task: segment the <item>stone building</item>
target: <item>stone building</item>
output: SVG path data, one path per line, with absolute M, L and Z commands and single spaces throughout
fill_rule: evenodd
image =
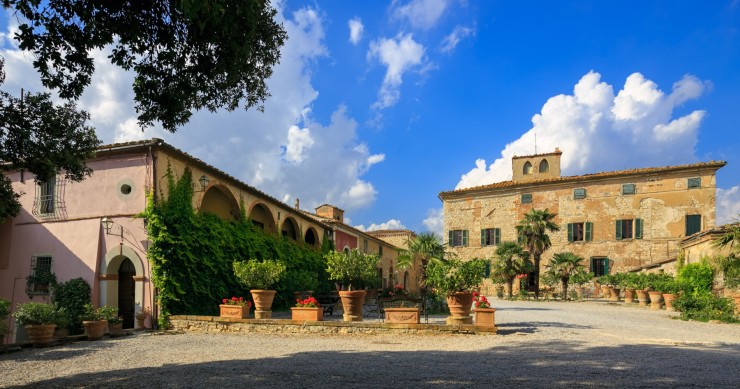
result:
M 388 267 L 384 267 L 385 274 L 391 275 L 392 279 L 387 282 L 389 286 L 402 285 L 412 293 L 418 294 L 420 290 L 420 276 L 421 272 L 420 263 L 416 263 L 411 267 L 407 269 L 401 269 L 396 266 L 394 271 L 393 262 Z M 409 245 L 409 241 L 415 238 L 416 234 L 412 231 L 403 229 L 397 230 L 379 230 L 366 232 L 367 234 L 402 249 L 408 249 Z
M 553 246 L 543 254 L 542 266 L 546 265 L 554 253 L 569 251 L 586 258 L 585 265 L 598 275 L 661 263 L 676 258 L 682 238 L 715 226 L 715 173 L 727 163 L 721 161 L 652 168 L 645 168 L 605 172 L 575 176 L 560 176 L 561 151 L 557 149 L 551 153 L 513 157 L 512 162 L 512 180 L 475 187 L 443 192 L 439 196 L 443 203 L 445 236 L 450 250 L 463 259 L 482 258 L 493 258 L 496 245 L 503 241 L 517 241 L 516 226 L 526 213 L 533 209 L 546 209 L 558 215 L 555 220 L 561 231 L 549 233 Z

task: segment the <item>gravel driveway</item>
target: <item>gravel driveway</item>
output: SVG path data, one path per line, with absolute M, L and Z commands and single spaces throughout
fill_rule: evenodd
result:
M 0 387 L 249 387 L 292 388 L 345 387 L 451 387 L 456 388 L 513 386 L 540 387 L 740 387 L 740 325 L 687 322 L 671 319 L 671 314 L 642 308 L 598 302 L 510 302 L 493 300 L 499 332 L 497 336 L 453 335 L 343 335 L 209 335 L 197 334 L 159 335 L 143 334 L 94 342 L 82 342 L 46 349 L 29 349 L 0 356 Z

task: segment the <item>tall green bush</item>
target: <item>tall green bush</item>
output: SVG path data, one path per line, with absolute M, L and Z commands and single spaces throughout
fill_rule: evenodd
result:
M 713 269 L 707 262 L 699 262 L 697 263 L 691 263 L 684 266 L 679 270 L 677 276 L 678 280 L 687 285 L 691 290 L 700 291 L 706 291 L 708 292 L 712 290 L 713 278 Z
M 81 317 L 85 312 L 85 305 L 91 303 L 91 286 L 82 278 L 77 278 L 68 281 L 59 283 L 54 286 L 52 294 L 52 301 L 60 310 L 61 315 L 65 316 L 67 322 L 67 326 L 71 334 L 83 333 L 82 321 Z
M 8 330 L 5 320 L 10 313 L 10 306 L 11 304 L 9 300 L 0 297 L 0 338 L 6 334 Z M 2 343 L 2 339 L 0 339 L 0 343 Z
M 168 174 L 169 195 L 154 202 L 153 194 L 149 194 L 146 210 L 141 216 L 146 218 L 148 235 L 151 242 L 148 253 L 151 264 L 152 281 L 158 292 L 158 300 L 161 310 L 160 320 L 170 314 L 218 315 L 218 302 L 227 297 L 245 295 L 245 288 L 239 284 L 233 270 L 233 262 L 244 258 L 265 259 L 275 259 L 285 264 L 287 273 L 304 272 L 316 274 L 320 290 L 330 290 L 324 261 L 320 250 L 302 243 L 264 231 L 249 221 L 243 211 L 238 221 L 225 221 L 210 213 L 196 213 L 192 206 L 193 184 L 191 171 L 187 168 L 181 178 L 176 181 L 171 170 Z M 284 308 L 292 305 L 294 291 L 279 283 L 275 288 L 278 292 L 273 307 Z

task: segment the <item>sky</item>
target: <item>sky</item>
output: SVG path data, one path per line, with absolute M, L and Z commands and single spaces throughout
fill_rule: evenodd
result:
M 574 175 L 642 167 L 656 167 L 721 159 L 729 163 L 717 173 L 717 224 L 730 222 L 740 214 L 740 1 L 530 1 L 404 0 L 355 2 L 273 1 L 289 37 L 267 86 L 271 94 L 263 110 L 196 112 L 189 123 L 173 134 L 156 127 L 141 130 L 136 122 L 131 85 L 134 77 L 108 63 L 109 48 L 93 53 L 97 72 L 77 106 L 91 113 L 91 123 L 105 144 L 158 137 L 290 205 L 298 198 L 306 210 L 328 202 L 345 210 L 345 222 L 364 230 L 402 228 L 442 233 L 443 217 L 439 192 L 511 179 L 511 157 L 562 150 L 562 175 Z M 5 10 L 0 16 L 0 55 L 6 59 L 6 80 L 1 89 L 19 96 L 20 90 L 43 91 L 29 53 L 19 51 L 13 35 L 19 23 Z

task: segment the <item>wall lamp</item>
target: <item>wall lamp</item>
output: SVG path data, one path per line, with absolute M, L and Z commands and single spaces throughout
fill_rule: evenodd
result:
M 120 234 L 110 233 L 111 229 L 114 223 L 112 219 L 111 219 L 106 216 L 101 219 L 101 224 L 105 230 L 107 236 L 108 235 L 119 236 L 123 238 L 123 225 L 119 226 L 120 228 Z
M 199 181 L 201 188 L 202 189 L 195 192 L 205 192 L 210 182 L 209 178 L 204 174 L 199 179 Z

